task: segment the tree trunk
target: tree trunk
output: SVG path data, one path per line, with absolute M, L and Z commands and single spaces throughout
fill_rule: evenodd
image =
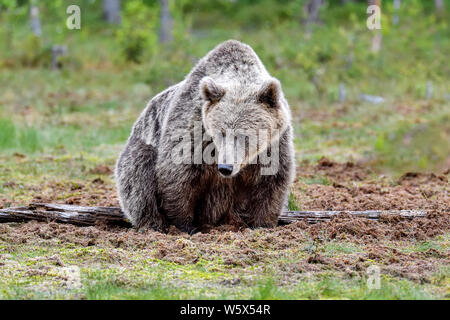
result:
M 443 0 L 435 0 L 436 14 L 438 18 L 442 18 L 445 12 L 445 5 Z
M 159 38 L 159 42 L 162 43 L 168 43 L 172 41 L 172 28 L 173 22 L 170 13 L 169 0 L 160 0 L 161 8 L 160 23 Z
M 53 70 L 57 70 L 62 68 L 59 57 L 64 56 L 67 54 L 67 46 L 63 45 L 53 45 L 51 49 L 51 69 Z
M 443 11 L 445 7 L 444 6 L 444 1 L 442 0 L 435 0 L 435 3 L 436 9 L 438 12 Z
M 117 24 L 120 23 L 121 19 L 120 14 L 121 1 L 119 0 L 103 0 L 103 16 L 105 20 L 109 23 L 113 24 Z
M 35 36 L 40 37 L 42 34 L 41 23 L 39 13 L 39 9 L 36 5 L 37 1 L 32 1 L 30 7 L 30 23 L 32 31 Z
M 375 31 L 374 30 L 375 34 L 372 38 L 371 43 L 371 50 L 373 53 L 377 53 L 381 49 L 382 41 L 382 34 L 379 32 L 381 31 Z M 377 5 L 380 9 L 380 13 L 381 11 L 381 0 L 368 0 L 368 6 L 375 5 Z
M 401 5 L 401 0 L 394 0 L 394 14 L 392 18 L 392 21 L 394 25 L 397 25 L 399 23 L 399 19 L 398 10 L 400 9 Z
M 319 21 L 319 13 L 321 6 L 325 5 L 325 0 L 310 0 L 305 4 L 304 8 L 304 12 L 305 12 L 307 17 L 306 20 L 306 24 L 308 25 L 314 23 L 318 23 Z
M 369 0 L 367 1 L 368 5 L 368 6 L 373 5 L 377 5 L 381 7 L 381 0 Z
M 85 207 L 72 205 L 58 204 L 41 204 L 37 203 L 24 207 L 18 207 L 14 208 L 0 209 L 0 223 L 34 221 L 65 223 L 81 226 L 93 226 L 98 224 L 102 224 L 125 227 L 131 227 L 131 224 L 124 218 L 123 214 L 119 208 L 109 207 Z M 299 221 L 304 221 L 311 224 L 332 219 L 333 217 L 347 215 L 355 217 L 377 220 L 382 217 L 391 216 L 395 216 L 410 219 L 425 217 L 427 213 L 426 211 L 412 210 L 393 210 L 389 211 L 381 210 L 370 210 L 368 211 L 286 211 L 281 214 L 278 220 L 279 225 L 283 225 Z

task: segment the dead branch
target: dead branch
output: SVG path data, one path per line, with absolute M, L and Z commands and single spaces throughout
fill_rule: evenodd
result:
M 60 204 L 34 203 L 28 206 L 0 209 L 0 223 L 15 222 L 24 222 L 33 220 L 37 221 L 65 223 L 81 226 L 93 226 L 98 224 L 102 224 L 125 227 L 131 227 L 131 225 L 122 214 L 120 208 L 112 207 L 90 207 Z M 348 215 L 361 218 L 366 218 L 376 220 L 383 216 L 398 216 L 409 219 L 426 216 L 427 211 L 415 210 L 371 210 L 369 211 L 285 211 L 279 218 L 279 224 L 283 225 L 302 220 L 312 224 L 317 222 L 330 220 L 332 218 L 341 215 Z
M 278 220 L 279 224 L 287 224 L 306 219 L 307 222 L 312 224 L 317 222 L 330 220 L 331 218 L 342 215 L 349 215 L 354 217 L 371 219 L 373 220 L 377 220 L 384 216 L 397 216 L 402 217 L 407 219 L 411 219 L 421 217 L 425 217 L 427 213 L 426 211 L 418 210 L 378 210 L 356 211 L 348 211 L 344 210 L 342 211 L 287 211 L 281 214 Z
M 112 207 L 89 207 L 60 204 L 56 204 L 34 203 L 26 207 L 19 207 L 3 209 L 0 210 L 0 223 L 11 222 L 23 222 L 32 220 L 49 222 L 54 221 L 60 223 L 67 223 L 82 226 L 92 226 L 98 224 L 116 225 L 117 226 L 131 227 L 131 225 L 124 217 L 120 209 Z

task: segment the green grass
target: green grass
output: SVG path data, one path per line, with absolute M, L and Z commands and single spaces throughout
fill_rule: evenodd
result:
M 294 195 L 291 193 L 289 194 L 288 205 L 288 209 L 291 211 L 298 211 L 299 209 L 299 208 L 296 202 Z
M 264 252 L 263 265 L 258 260 L 241 265 L 234 265 L 225 264 L 222 258 L 206 259 L 201 258 L 191 263 L 182 264 L 155 258 L 154 251 L 159 246 L 160 242 L 149 242 L 147 246 L 139 248 L 113 248 L 100 245 L 90 246 L 83 246 L 67 239 L 63 241 L 46 237 L 36 241 L 18 242 L 5 242 L 0 234 L 0 261 L 2 265 L 0 272 L 0 299 L 189 299 L 438 299 L 447 298 L 449 268 L 443 265 L 425 282 L 414 281 L 381 273 L 380 289 L 372 289 L 367 285 L 369 276 L 365 272 L 349 274 L 326 268 L 319 272 L 296 269 L 290 272 L 285 272 L 312 254 L 320 253 L 325 256 L 346 258 L 356 254 L 364 254 L 366 247 L 350 242 L 324 239 L 309 249 L 301 246 L 286 251 L 280 258 L 266 249 L 261 248 L 260 254 Z M 440 236 L 432 240 L 422 242 L 409 246 L 407 242 L 393 245 L 396 249 L 406 253 L 411 252 L 425 252 L 432 248 L 444 255 L 448 248 L 448 236 Z M 79 269 L 79 282 L 69 282 L 66 273 L 61 269 L 76 265 Z M 248 248 L 257 248 L 258 244 L 250 244 Z M 367 260 L 365 267 L 375 263 Z M 179 243 L 190 241 L 179 239 Z M 235 244 L 229 243 L 231 249 Z M 259 235 L 256 229 L 255 236 Z
M 317 184 L 326 185 L 330 185 L 330 181 L 325 177 L 313 177 L 315 178 L 311 178 L 303 179 L 304 183 L 309 184 Z
M 297 284 L 294 288 L 289 290 L 281 289 L 270 278 L 264 283 L 251 287 L 249 291 L 241 294 L 235 293 L 227 293 L 226 289 L 217 294 L 208 295 L 207 290 L 197 290 L 193 292 L 166 288 L 156 285 L 149 288 L 134 290 L 131 294 L 128 288 L 121 288 L 116 285 L 107 284 L 97 285 L 89 290 L 87 294 L 87 299 L 208 299 L 212 298 L 221 299 L 240 299 L 263 300 L 287 300 L 310 299 L 354 299 L 363 300 L 394 299 L 415 300 L 431 299 L 435 298 L 420 286 L 409 281 L 389 280 L 384 280 L 381 289 L 368 289 L 366 285 L 365 281 L 338 280 L 332 276 L 323 280 L 315 281 L 307 281 Z
M 342 241 L 337 242 L 332 242 L 330 241 L 325 247 L 324 249 L 326 254 L 333 256 L 339 254 L 349 254 L 357 252 L 361 252 L 364 250 L 358 246 L 352 243 L 346 243 Z
M 24 273 L 16 273 L 15 277 L 2 280 L 0 284 L 0 299 L 63 299 L 78 298 L 99 300 L 106 299 L 258 299 L 372 299 L 432 299 L 438 297 L 429 292 L 426 285 L 422 285 L 403 279 L 403 280 L 382 276 L 380 289 L 368 289 L 366 278 L 358 279 L 346 278 L 332 273 L 308 277 L 303 280 L 293 282 L 288 286 L 279 286 L 275 277 L 268 275 L 258 276 L 259 280 L 233 286 L 222 286 L 221 278 L 211 274 L 209 280 L 199 277 L 195 274 L 179 277 L 173 274 L 186 273 L 185 267 L 180 266 L 164 267 L 164 263 L 144 270 L 137 268 L 118 268 L 98 269 L 91 267 L 81 269 L 82 288 L 68 289 L 61 286 L 60 280 L 54 279 L 51 272 L 44 276 L 28 276 Z
M 96 147 L 104 145 L 113 145 L 121 143 L 127 139 L 131 131 L 130 124 L 114 127 L 105 125 L 87 130 L 81 125 L 51 125 L 40 127 L 23 127 L 19 125 L 15 125 L 11 120 L 4 119 L 0 119 L 0 148 L 5 151 L 10 150 L 31 154 L 44 151 L 50 151 L 54 154 L 57 149 L 63 149 L 69 152 L 76 152 L 80 150 L 91 150 Z
M 446 234 L 446 235 L 439 236 L 432 240 L 422 241 L 419 242 L 411 245 L 407 250 L 409 252 L 425 252 L 431 249 L 433 249 L 439 251 L 443 251 L 448 250 L 448 249 L 450 245 L 449 239 L 450 241 L 450 235 Z

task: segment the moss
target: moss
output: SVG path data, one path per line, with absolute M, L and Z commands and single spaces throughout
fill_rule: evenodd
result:
M 354 279 L 331 270 L 313 274 L 281 285 L 277 269 L 283 266 L 288 266 L 307 257 L 307 252 L 299 251 L 286 254 L 285 259 L 279 260 L 277 268 L 260 268 L 255 265 L 229 268 L 223 263 L 222 259 L 212 260 L 201 259 L 194 263 L 184 265 L 150 257 L 148 249 L 132 250 L 108 250 L 96 247 L 84 247 L 62 243 L 49 246 L 26 244 L 15 245 L 13 254 L 6 259 L 0 256 L 4 264 L 0 272 L 0 296 L 4 299 L 40 299 L 44 298 L 61 299 L 79 298 L 92 299 L 192 299 L 220 298 L 233 299 L 325 299 L 333 298 L 364 299 L 428 299 L 445 295 L 445 291 L 433 289 L 434 295 L 430 293 L 429 287 L 446 285 L 449 270 L 444 268 L 435 273 L 430 284 L 419 284 L 406 280 L 382 275 L 381 290 L 368 290 L 365 277 Z M 65 266 L 72 265 L 80 266 L 81 288 L 70 289 L 60 276 L 59 268 L 51 259 L 56 254 Z M 329 242 L 323 246 L 325 254 L 352 254 L 361 250 L 356 245 L 341 243 Z M 39 270 L 49 270 L 40 274 Z

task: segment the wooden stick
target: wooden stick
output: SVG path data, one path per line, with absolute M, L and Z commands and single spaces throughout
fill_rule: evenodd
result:
M 124 217 L 120 209 L 116 207 L 89 207 L 59 204 L 34 203 L 26 207 L 17 207 L 4 209 L 0 209 L 0 223 L 13 222 L 23 222 L 32 220 L 49 222 L 54 221 L 60 223 L 67 223 L 82 226 L 92 226 L 98 224 L 103 224 L 127 227 L 131 227 L 131 225 Z M 352 216 L 377 220 L 382 216 L 398 216 L 410 219 L 426 216 L 427 212 L 419 210 L 370 210 L 368 211 L 285 211 L 279 218 L 279 224 L 284 225 L 303 220 L 309 223 L 314 223 L 329 220 L 333 217 L 346 214 Z
M 399 216 L 404 218 L 411 219 L 421 217 L 425 217 L 428 211 L 418 210 L 378 210 L 356 211 L 351 211 L 343 210 L 341 211 L 287 211 L 281 214 L 278 220 L 280 224 L 287 224 L 305 219 L 309 223 L 316 223 L 321 221 L 325 221 L 329 220 L 333 217 L 341 215 L 348 215 L 360 218 L 366 218 L 374 220 L 378 220 L 381 216 Z
M 21 222 L 33 220 L 50 222 L 48 221 L 53 221 L 61 223 L 67 223 L 82 226 L 91 226 L 104 223 L 104 224 L 131 227 L 131 225 L 124 217 L 120 209 L 121 208 L 109 207 L 89 207 L 60 204 L 56 204 L 34 203 L 26 207 L 19 207 L 3 209 L 0 210 L 0 223 L 9 222 Z

